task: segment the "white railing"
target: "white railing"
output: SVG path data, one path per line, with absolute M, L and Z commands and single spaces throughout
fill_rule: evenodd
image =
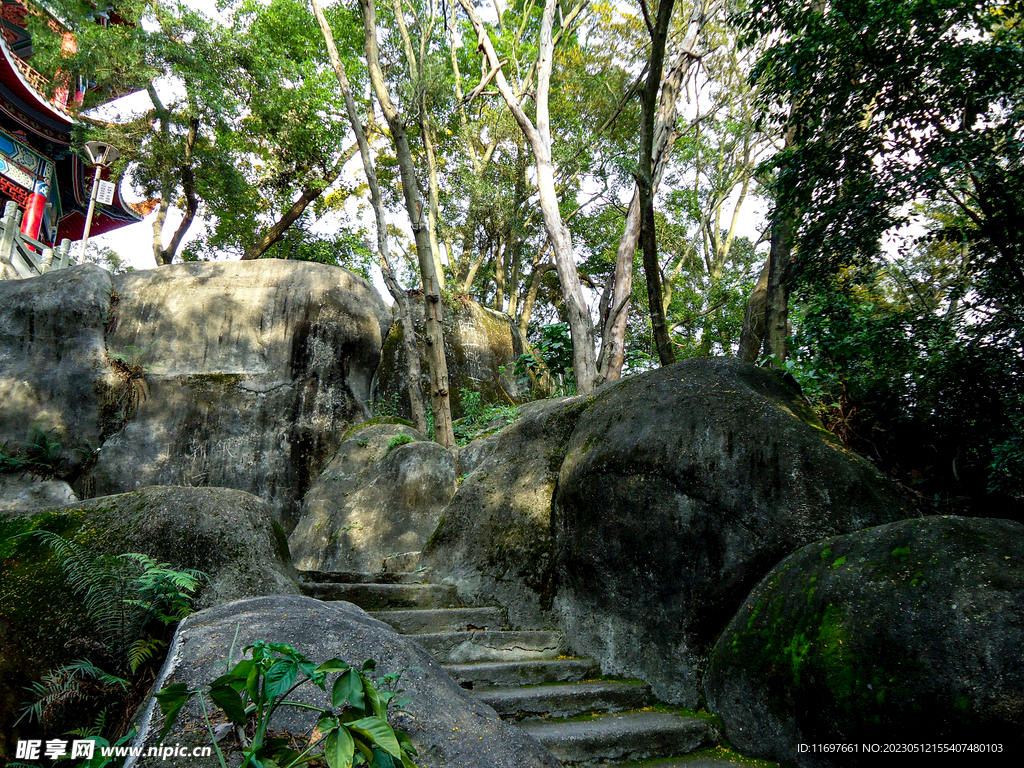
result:
M 8 200 L 3 217 L 0 221 L 0 276 L 19 278 L 29 278 L 38 276 L 46 272 L 67 267 L 72 265 L 70 250 L 71 240 L 64 238 L 55 252 L 53 248 L 40 241 L 23 234 L 20 230 L 22 214 L 16 202 Z

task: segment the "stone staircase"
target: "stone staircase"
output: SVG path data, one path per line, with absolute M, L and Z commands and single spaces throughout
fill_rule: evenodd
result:
M 303 592 L 324 601 L 343 600 L 354 603 L 415 641 L 435 658 L 462 687 L 471 690 L 477 698 L 495 709 L 503 719 L 514 721 L 544 745 L 566 766 L 613 766 L 655 765 L 659 767 L 733 765 L 732 760 L 702 757 L 699 762 L 676 762 L 692 751 L 720 743 L 720 733 L 710 720 L 654 710 L 656 703 L 646 683 L 601 678 L 599 665 L 592 659 L 568 657 L 565 640 L 558 630 L 510 630 L 502 607 L 467 607 L 461 604 L 453 586 L 426 583 L 418 573 L 356 573 L 303 571 Z

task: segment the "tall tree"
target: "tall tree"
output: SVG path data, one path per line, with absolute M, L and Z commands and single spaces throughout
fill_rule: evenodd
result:
M 434 433 L 436 441 L 448 448 L 456 448 L 452 422 L 448 376 L 442 325 L 443 311 L 440 283 L 435 265 L 434 254 L 430 238 L 427 206 L 424 201 L 417 177 L 417 171 L 409 143 L 406 119 L 394 104 L 380 64 L 375 0 L 360 0 L 365 32 L 365 50 L 371 85 L 389 127 L 401 177 L 402 191 L 414 236 L 425 304 L 426 341 L 431 383 L 431 401 L 434 420 Z
M 502 69 L 502 65 L 486 27 L 469 0 L 459 0 L 478 36 L 478 45 L 491 69 L 485 76 L 484 82 L 493 78 L 498 90 L 530 145 L 535 160 L 539 201 L 562 290 L 562 298 L 570 329 L 573 345 L 573 366 L 578 392 L 589 393 L 596 387 L 597 379 L 594 327 L 583 292 L 574 254 L 571 234 L 563 219 L 559 206 L 552 152 L 552 140 L 549 101 L 555 44 L 554 25 L 557 0 L 546 0 L 542 16 L 535 65 L 537 84 L 534 100 L 536 107 L 536 124 L 527 114 L 520 96 L 511 87 Z M 584 0 L 563 17 L 562 30 L 573 21 L 586 5 Z
M 324 39 L 332 67 L 335 71 L 344 100 L 350 124 L 356 136 L 360 155 L 370 191 L 376 226 L 380 269 L 387 288 L 395 301 L 402 330 L 407 365 L 408 393 L 414 426 L 424 434 L 428 432 L 428 426 L 421 382 L 421 372 L 414 324 L 407 294 L 398 283 L 389 252 L 386 217 L 374 162 L 346 70 L 336 47 L 330 24 L 316 0 L 310 0 L 313 12 Z

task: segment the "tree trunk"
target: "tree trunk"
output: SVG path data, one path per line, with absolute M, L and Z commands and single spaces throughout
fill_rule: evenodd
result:
M 740 339 L 737 357 L 742 360 L 751 363 L 756 363 L 763 343 L 766 314 L 767 296 L 770 266 L 770 259 L 766 259 L 752 293 L 748 301 Z
M 596 385 L 597 372 L 593 325 L 584 297 L 575 261 L 571 236 L 560 215 L 552 161 L 549 102 L 554 42 L 552 31 L 557 0 L 546 0 L 542 17 L 537 62 L 536 127 L 526 114 L 504 75 L 498 57 L 484 25 L 469 0 L 459 0 L 478 34 L 478 42 L 495 73 L 496 85 L 530 145 L 536 162 L 538 192 L 545 226 L 550 240 L 573 344 L 573 365 L 578 393 L 590 393 Z
M 358 139 L 357 143 L 352 145 L 345 150 L 329 172 L 316 182 L 304 187 L 299 197 L 264 234 L 257 242 L 245 251 L 240 260 L 251 260 L 260 258 L 275 244 L 280 241 L 286 231 L 304 212 L 339 176 L 344 166 L 359 150 Z
M 430 368 L 431 390 L 435 440 L 446 448 L 455 449 L 456 445 L 453 431 L 442 322 L 443 306 L 425 214 L 426 210 L 416 175 L 404 120 L 392 102 L 379 62 L 375 4 L 375 0 L 359 0 L 364 20 L 365 50 L 372 87 L 388 123 L 399 166 L 403 194 L 415 241 L 422 282 L 425 310 L 427 355 Z
M 777 211 L 772 224 L 772 231 L 768 263 L 769 267 L 768 282 L 765 302 L 764 351 L 779 366 L 784 364 L 788 355 L 787 343 L 788 331 L 788 311 L 789 297 L 793 274 L 792 245 L 793 222 L 795 215 L 788 211 Z
M 665 50 L 675 0 L 660 0 L 655 25 L 648 25 L 651 38 L 651 48 L 647 79 L 642 95 L 640 131 L 640 145 L 637 184 L 640 199 L 641 225 L 641 240 L 650 314 L 655 342 L 660 363 L 665 366 L 675 362 L 675 352 L 669 336 L 662 295 L 660 263 L 658 257 L 653 198 L 655 113 L 661 84 Z
M 403 334 L 403 344 L 407 363 L 408 393 L 412 418 L 415 428 L 425 434 L 429 431 L 422 389 L 419 353 L 408 297 L 398 284 L 389 256 L 385 214 L 373 160 L 370 154 L 369 145 L 358 114 L 346 72 L 337 51 L 330 27 L 316 0 L 311 0 L 315 16 L 320 27 L 345 100 L 347 115 L 357 139 L 357 144 L 368 182 L 376 221 L 378 248 L 381 270 L 386 286 L 395 301 Z M 347 158 L 341 160 L 336 166 L 339 172 Z

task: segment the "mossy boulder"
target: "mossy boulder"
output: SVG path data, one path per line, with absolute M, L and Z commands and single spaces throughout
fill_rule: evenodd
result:
M 459 395 L 463 389 L 480 393 L 482 403 L 513 404 L 550 394 L 549 377 L 544 377 L 526 386 L 516 378 L 515 367 L 520 356 L 528 351 L 528 346 L 515 323 L 508 315 L 484 307 L 468 299 L 460 298 L 444 304 L 443 328 L 453 417 L 457 419 L 466 415 Z M 379 406 L 394 409 L 399 415 L 408 418 L 410 413 L 407 391 L 408 379 L 401 325 L 396 318 L 384 343 L 377 378 L 375 399 Z M 424 337 L 425 327 L 422 299 L 418 298 L 411 302 L 418 339 Z M 428 361 L 421 344 L 421 365 L 424 393 L 430 392 Z
M 944 516 L 901 521 L 809 544 L 781 562 L 753 590 L 714 647 L 704 685 L 710 709 L 722 717 L 729 740 L 745 753 L 807 766 L 875 764 L 878 755 L 827 755 L 798 751 L 798 744 L 939 742 L 1002 744 L 1002 754 L 975 755 L 979 763 L 1006 759 L 1024 747 L 1024 658 L 1024 526 L 1013 521 Z
M 306 570 L 381 571 L 386 559 L 395 554 L 418 551 L 437 525 L 445 505 L 455 493 L 458 477 L 455 456 L 442 446 L 430 441 L 411 427 L 400 424 L 376 423 L 351 428 L 331 462 L 310 489 L 303 501 L 299 521 L 288 540 L 297 567 Z
M 697 358 L 633 377 L 600 391 L 574 429 L 558 477 L 552 519 L 557 551 L 559 621 L 576 649 L 599 660 L 605 673 L 644 678 L 664 700 L 690 707 L 698 706 L 702 668 L 707 653 L 750 589 L 782 558 L 811 541 L 907 517 L 912 512 L 900 492 L 877 470 L 825 431 L 796 387 L 774 373 L 728 358 Z
M 81 601 L 66 587 L 66 578 L 48 548 L 29 532 L 44 529 L 104 554 L 144 553 L 178 568 L 195 568 L 209 574 L 210 582 L 198 596 L 198 607 L 214 605 L 248 596 L 299 592 L 288 561 L 287 542 L 267 503 L 249 494 L 222 488 L 156 488 L 82 501 L 68 507 L 0 513 L 0 722 L 13 727 L 24 699 L 23 688 L 53 666 L 80 656 L 91 635 L 89 617 L 82 612 Z M 13 732 L 0 730 L 0 754 Z

